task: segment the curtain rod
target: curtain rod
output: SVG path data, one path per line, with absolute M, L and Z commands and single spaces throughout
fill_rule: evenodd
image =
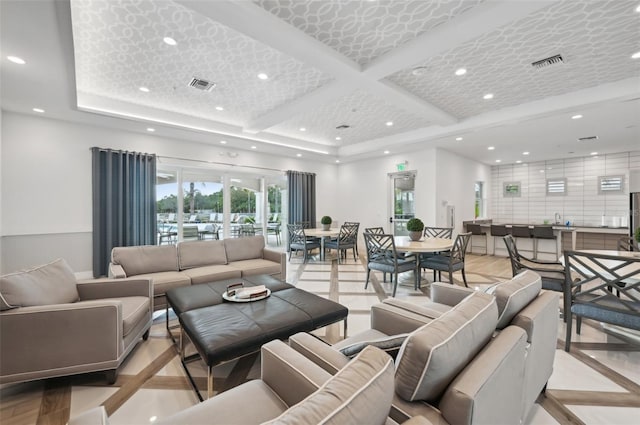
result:
M 284 170 L 272 168 L 244 165 L 214 161 L 202 160 L 186 158 L 166 156 L 159 156 L 158 154 L 157 159 L 170 159 L 183 161 L 203 163 L 206 164 L 212 164 L 229 166 L 234 167 L 239 167 L 263 170 L 282 172 L 287 172 Z

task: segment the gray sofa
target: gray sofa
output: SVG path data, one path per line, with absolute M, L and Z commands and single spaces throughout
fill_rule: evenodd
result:
M 406 349 L 398 346 L 419 329 L 424 333 L 437 333 L 451 338 L 448 345 L 462 334 L 452 320 L 451 311 L 474 309 L 469 303 L 475 296 L 493 300 L 497 311 L 495 319 L 487 316 L 482 319 L 486 324 L 492 323 L 492 338 L 477 355 L 478 344 L 465 336 L 453 352 L 461 351 L 468 356 L 465 369 L 457 375 L 449 373 L 439 398 L 423 399 L 421 404 L 396 394 L 392 418 L 400 422 L 419 413 L 435 423 L 485 423 L 489 417 L 496 423 L 518 423 L 524 420 L 551 375 L 556 347 L 558 320 L 558 298 L 556 293 L 541 291 L 540 276 L 529 271 L 491 287 L 492 294 L 482 294 L 467 288 L 437 283 L 432 284 L 431 298 L 419 304 L 389 298 L 371 309 L 371 328 L 330 346 L 307 334 L 297 334 L 290 338 L 290 345 L 331 373 L 344 366 L 355 349 L 372 344 L 393 352 L 399 352 L 396 367 L 399 371 L 399 360 L 404 354 L 406 363 Z M 443 357 L 431 359 L 430 367 L 438 369 L 451 362 L 454 357 Z M 514 350 L 519 351 L 519 334 L 523 337 L 521 359 L 512 358 Z M 442 330 L 442 323 L 430 330 L 428 325 L 445 321 L 443 325 L 454 323 L 449 329 Z M 505 365 L 510 364 L 513 374 L 511 379 Z M 478 316 L 470 320 L 471 325 L 479 320 Z
M 109 268 L 109 277 L 116 278 L 135 277 L 152 279 L 155 311 L 167 308 L 166 291 L 172 288 L 252 275 L 268 274 L 281 279 L 286 278 L 286 254 L 267 248 L 263 236 L 255 236 L 220 240 L 180 242 L 176 245 L 119 247 L 113 248 Z
M 147 338 L 152 319 L 151 281 L 142 278 L 77 282 L 73 273 L 64 260 L 59 260 L 28 270 L 0 276 L 0 383 L 9 383 L 97 371 L 106 371 L 109 383 L 115 382 L 117 368 L 142 338 Z

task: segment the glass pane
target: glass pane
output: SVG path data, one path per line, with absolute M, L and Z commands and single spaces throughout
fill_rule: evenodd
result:
M 184 170 L 183 175 L 183 184 L 182 184 L 184 199 L 183 207 L 182 240 L 214 239 L 218 237 L 222 237 L 221 226 L 223 218 L 223 187 L 222 176 L 209 170 Z
M 157 215 L 157 233 L 157 245 L 168 244 L 175 244 L 177 241 L 177 218 L 178 194 L 177 173 L 175 170 L 171 170 L 158 168 L 157 172 L 156 183 Z
M 406 224 L 409 219 L 415 217 L 415 203 L 414 196 L 415 176 L 411 174 L 392 176 L 394 184 L 394 213 L 393 217 L 394 225 L 394 235 L 399 236 L 404 235 L 408 235 L 408 231 L 406 229 Z

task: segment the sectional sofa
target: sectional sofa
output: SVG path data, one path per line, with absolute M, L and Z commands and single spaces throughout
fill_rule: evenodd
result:
M 220 240 L 180 242 L 176 245 L 120 247 L 113 248 L 109 268 L 109 277 L 116 278 L 135 277 L 152 279 L 155 311 L 167 308 L 166 291 L 172 288 L 259 274 L 268 274 L 281 279 L 286 278 L 286 254 L 265 247 L 264 236 L 256 236 Z

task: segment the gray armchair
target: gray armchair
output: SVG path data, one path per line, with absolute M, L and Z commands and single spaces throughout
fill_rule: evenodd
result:
M 353 424 L 358 423 L 375 425 L 392 424 L 388 419 L 393 393 L 393 360 L 379 350 L 372 347 L 363 352 L 346 367 L 332 376 L 279 340 L 274 340 L 264 345 L 261 350 L 261 378 L 247 382 L 170 417 L 159 420 L 155 424 L 223 424 L 227 425 L 240 424 Z M 97 408 L 69 421 L 69 425 L 94 424 L 106 424 L 103 408 Z
M 149 279 L 124 279 L 78 282 L 64 260 L 58 260 L 31 270 L 11 274 L 0 277 L 0 372 L 0 383 L 18 382 L 97 371 L 106 371 L 109 383 L 115 383 L 117 368 L 134 348 L 141 338 L 147 338 L 152 319 L 152 304 L 151 283 Z

